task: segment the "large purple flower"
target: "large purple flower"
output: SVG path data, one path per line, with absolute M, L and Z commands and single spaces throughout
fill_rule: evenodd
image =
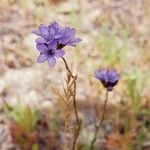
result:
M 107 69 L 103 69 L 101 70 L 96 70 L 94 73 L 95 78 L 101 81 L 101 82 L 105 88 L 107 88 L 108 91 L 112 91 L 114 86 L 117 84 L 120 77 L 120 76 L 114 68 L 113 70 Z
M 36 40 L 35 39 L 37 49 L 40 51 L 40 54 L 37 61 L 39 63 L 44 63 L 47 59 L 50 66 L 54 66 L 56 63 L 56 57 L 61 57 L 65 54 L 62 48 L 68 45 L 71 46 L 75 47 L 77 43 L 81 41 L 81 39 L 77 38 L 75 38 L 75 30 L 74 28 L 64 27 L 65 28 L 60 27 L 58 23 L 55 22 L 48 25 L 40 25 L 38 30 L 34 30 L 31 32 L 39 36 Z

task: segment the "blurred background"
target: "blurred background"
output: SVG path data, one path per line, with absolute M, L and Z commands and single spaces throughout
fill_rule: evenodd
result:
M 57 95 L 54 89 L 61 86 L 62 81 L 65 77 L 64 65 L 61 59 L 57 61 L 57 65 L 53 68 L 50 68 L 47 63 L 37 64 L 37 60 L 38 52 L 35 47 L 35 35 L 31 34 L 32 30 L 37 29 L 40 24 L 50 23 L 55 21 L 64 26 L 68 26 L 76 28 L 77 37 L 83 39 L 76 48 L 68 47 L 64 48 L 66 53 L 65 58 L 75 74 L 78 74 L 77 89 L 77 97 L 79 109 L 79 114 L 83 122 L 83 127 L 80 136 L 81 140 L 79 140 L 77 149 L 85 150 L 89 148 L 90 142 L 94 134 L 94 124 L 102 109 L 105 91 L 101 84 L 92 76 L 95 69 L 108 67 L 117 69 L 121 76 L 119 83 L 109 95 L 109 101 L 107 115 L 103 127 L 103 131 L 99 136 L 95 149 L 108 150 L 150 150 L 150 74 L 150 1 L 148 0 L 1 0 L 0 3 L 0 105 L 1 112 L 0 118 L 0 149 L 5 150 L 10 149 L 43 150 L 60 149 L 63 142 L 63 125 L 61 115 L 57 115 L 60 109 L 57 105 Z M 34 138 L 38 131 L 40 137 L 44 142 L 35 142 Z M 41 116 L 45 118 L 47 128 L 42 126 L 40 120 Z M 22 132 L 26 135 L 23 140 L 20 136 Z

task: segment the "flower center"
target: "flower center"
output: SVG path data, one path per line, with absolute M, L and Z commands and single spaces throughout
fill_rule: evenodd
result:
M 49 55 L 53 56 L 55 53 L 55 51 L 54 50 L 50 50 L 49 53 Z

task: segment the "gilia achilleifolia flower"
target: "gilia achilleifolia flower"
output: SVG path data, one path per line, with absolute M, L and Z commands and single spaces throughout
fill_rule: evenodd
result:
M 76 44 L 82 40 L 78 38 L 75 38 L 75 33 L 76 33 L 74 28 L 64 27 L 60 27 L 58 23 L 55 22 L 48 25 L 43 25 L 43 24 L 39 26 L 38 30 L 33 30 L 32 33 L 37 34 L 35 35 L 40 36 L 35 40 L 36 44 L 36 48 L 39 50 L 40 54 L 37 60 L 38 63 L 44 63 L 47 59 L 50 66 L 54 66 L 56 63 L 56 58 L 63 57 L 63 55 L 66 53 L 61 49 L 64 47 L 68 45 L 71 46 L 76 47 L 74 46 L 78 45 Z
M 96 70 L 94 73 L 95 78 L 101 81 L 101 82 L 105 88 L 107 88 L 108 91 L 112 91 L 114 86 L 117 84 L 120 77 L 120 76 L 114 68 L 113 70 L 107 69 L 103 69 L 101 70 Z

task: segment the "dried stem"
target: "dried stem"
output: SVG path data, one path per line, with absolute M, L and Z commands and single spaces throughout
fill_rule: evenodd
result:
M 67 150 L 67 144 L 68 146 L 67 137 L 68 125 L 68 123 L 69 122 L 65 121 L 65 139 L 63 147 L 63 150 Z
M 71 77 L 74 78 L 75 78 L 72 74 L 72 73 L 64 57 L 62 57 L 63 60 L 65 64 L 66 69 Z
M 104 108 L 102 114 L 100 122 L 97 124 L 96 125 L 95 133 L 91 143 L 90 150 L 93 150 L 94 149 L 94 145 L 97 139 L 97 135 L 103 123 L 105 117 L 106 109 L 108 98 L 108 91 L 106 88 L 106 95 L 104 104 Z
M 76 117 L 77 125 L 75 132 L 75 135 L 73 143 L 73 150 L 75 150 L 76 142 L 80 131 L 81 123 L 79 120 L 77 108 L 76 99 L 76 80 L 74 80 L 74 90 L 73 101 L 75 112 Z
M 75 150 L 76 144 L 77 139 L 79 135 L 81 124 L 80 120 L 79 119 L 77 107 L 76 98 L 76 84 L 77 76 L 74 76 L 71 71 L 65 59 L 65 58 L 62 57 L 63 60 L 67 71 L 68 73 L 68 81 L 70 78 L 71 77 L 73 81 L 73 91 L 74 89 L 73 94 L 73 105 L 75 113 L 76 119 L 76 123 L 77 125 L 75 129 L 75 136 L 73 141 L 73 145 L 72 149 Z

